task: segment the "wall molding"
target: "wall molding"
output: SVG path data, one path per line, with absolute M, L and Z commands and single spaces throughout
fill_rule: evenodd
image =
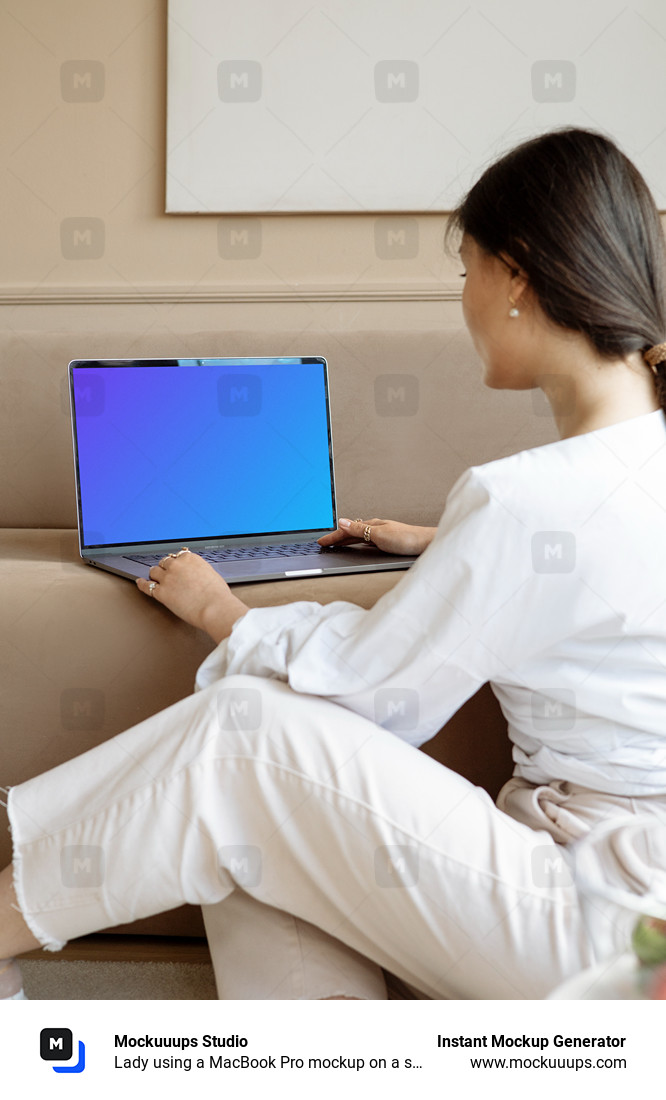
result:
M 262 286 L 246 286 L 242 287 L 174 285 L 129 287 L 125 285 L 117 286 L 0 287 L 0 305 L 11 306 L 40 305 L 100 305 L 207 304 L 329 302 L 367 302 L 456 301 L 461 299 L 462 289 L 455 283 L 435 283 L 427 285 L 393 284 L 377 285 Z

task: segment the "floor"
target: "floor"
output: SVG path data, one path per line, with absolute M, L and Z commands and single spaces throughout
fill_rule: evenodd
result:
M 218 999 L 213 971 L 206 940 L 159 937 L 135 937 L 102 934 L 84 937 L 68 945 L 60 952 L 50 954 L 39 950 L 21 957 L 25 994 L 29 999 L 88 1000 L 117 1000 Z
M 106 934 L 96 934 L 74 941 L 56 954 L 38 950 L 23 956 L 20 960 L 26 997 L 37 1000 L 170 1000 L 217 999 L 212 963 L 205 939 L 131 936 Z M 408 991 L 392 975 L 387 975 L 390 999 L 412 999 Z

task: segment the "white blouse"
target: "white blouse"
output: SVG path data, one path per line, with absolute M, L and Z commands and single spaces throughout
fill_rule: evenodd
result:
M 452 487 L 432 542 L 400 579 L 369 611 L 345 600 L 325 604 L 306 601 L 249 610 L 197 670 L 195 691 L 227 675 L 239 673 L 285 680 L 297 692 L 325 697 L 366 717 L 418 747 L 432 736 L 488 680 L 507 718 L 516 774 L 538 784 L 561 779 L 612 794 L 645 795 L 666 793 L 666 419 L 661 409 L 595 431 L 558 441 L 468 469 Z

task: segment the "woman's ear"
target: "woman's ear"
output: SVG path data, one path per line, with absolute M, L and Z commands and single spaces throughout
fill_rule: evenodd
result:
M 522 298 L 524 305 L 529 298 L 529 281 L 527 276 L 523 269 L 517 268 L 512 276 L 511 283 L 511 294 L 516 303 Z
M 519 298 L 525 294 L 529 285 L 529 279 L 524 269 L 516 262 L 512 256 L 505 252 L 501 252 L 498 257 L 507 268 L 511 278 L 510 285 L 510 295 L 517 303 Z

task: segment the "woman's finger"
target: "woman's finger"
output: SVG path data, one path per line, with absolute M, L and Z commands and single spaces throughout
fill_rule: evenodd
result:
M 157 594 L 159 590 L 159 583 L 145 578 L 136 578 L 136 584 L 140 591 L 146 595 L 153 598 L 157 598 Z
M 324 536 L 328 540 L 323 543 L 323 537 L 317 541 L 325 547 L 341 547 L 349 544 L 358 542 L 358 538 L 355 536 L 349 536 L 343 533 L 337 533 L 333 536 Z
M 341 519 L 339 522 L 348 536 L 353 538 L 355 541 L 362 540 L 366 541 L 364 535 L 365 530 L 367 526 L 372 526 L 372 521 L 358 520 L 354 521 Z
M 346 532 L 338 528 L 337 530 L 320 537 L 317 541 L 321 543 L 325 541 L 327 543 L 343 541 L 349 537 Z
M 324 536 L 317 540 L 321 544 L 325 545 L 340 544 L 344 544 L 350 542 L 355 542 L 363 538 L 363 533 L 367 521 L 343 521 L 351 523 L 350 529 L 342 526 L 343 520 L 341 519 L 337 530 Z M 374 523 L 381 521 L 373 520 L 367 522 Z M 355 532 L 360 529 L 360 536 Z

